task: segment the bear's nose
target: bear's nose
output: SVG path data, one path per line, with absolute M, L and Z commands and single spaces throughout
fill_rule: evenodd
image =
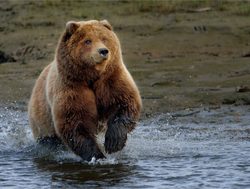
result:
M 99 54 L 104 57 L 106 58 L 109 52 L 108 49 L 104 48 L 102 48 L 98 50 Z

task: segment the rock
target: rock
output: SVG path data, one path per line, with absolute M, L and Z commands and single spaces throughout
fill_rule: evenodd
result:
M 248 53 L 245 53 L 241 56 L 245 58 L 246 58 L 250 57 L 250 52 L 246 52 Z
M 204 8 L 190 9 L 187 10 L 187 12 L 196 13 L 198 13 L 210 11 L 213 9 L 210 7 L 204 7 Z
M 16 59 L 10 55 L 5 53 L 6 52 L 4 52 L 0 50 L 0 64 L 10 62 L 16 62 Z
M 250 92 L 250 88 L 247 86 L 238 86 L 240 87 L 236 87 L 236 92 L 240 92 L 238 93 L 242 92 L 240 93 L 245 92 Z

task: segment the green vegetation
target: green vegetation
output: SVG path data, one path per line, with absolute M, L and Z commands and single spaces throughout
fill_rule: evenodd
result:
M 193 12 L 197 11 L 195 9 L 208 7 L 214 10 L 219 11 L 225 11 L 236 14 L 237 15 L 250 15 L 250 5 L 249 1 L 243 0 L 234 1 L 226 0 L 168 0 L 164 1 L 156 0 L 147 0 L 145 1 L 136 1 L 136 8 L 134 8 L 135 11 L 138 10 L 141 12 L 154 12 L 156 13 L 167 14 L 175 12 Z

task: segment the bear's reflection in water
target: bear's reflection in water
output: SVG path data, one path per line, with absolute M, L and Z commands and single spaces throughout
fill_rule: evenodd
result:
M 118 163 L 113 164 L 112 159 L 110 164 L 94 164 L 96 165 L 91 164 L 78 162 L 74 162 L 62 163 L 54 161 L 49 161 L 49 162 L 45 159 L 39 159 L 34 159 L 34 163 L 41 172 L 50 172 L 51 176 L 51 185 L 60 187 L 61 186 L 65 187 L 71 185 L 75 186 L 84 184 L 86 181 L 88 184 L 88 186 L 98 186 L 98 182 L 101 185 L 102 182 L 106 182 L 110 185 L 118 183 L 122 180 L 124 181 L 129 175 L 129 177 L 133 175 L 135 170 L 135 166 Z

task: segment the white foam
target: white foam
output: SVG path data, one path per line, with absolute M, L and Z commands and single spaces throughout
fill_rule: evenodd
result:
M 10 110 L 9 109 L 5 107 L 3 111 L 1 108 L 0 113 L 1 120 L 0 127 L 0 151 L 10 151 L 8 150 L 15 151 L 20 151 L 20 150 L 29 146 L 35 143 L 30 129 L 28 126 L 28 122 L 27 113 L 18 111 Z

